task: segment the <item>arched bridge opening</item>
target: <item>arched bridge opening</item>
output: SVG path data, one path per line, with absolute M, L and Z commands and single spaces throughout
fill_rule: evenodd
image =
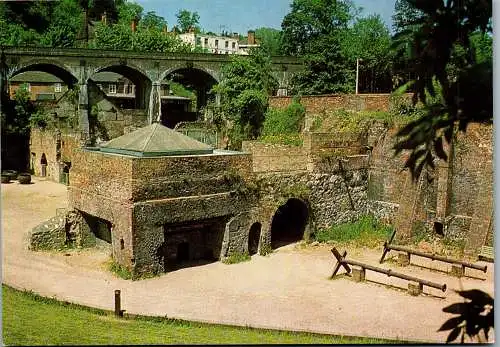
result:
M 147 110 L 152 86 L 151 80 L 142 72 L 130 66 L 117 64 L 103 68 L 95 72 L 89 79 L 98 89 L 98 90 L 108 98 L 113 99 L 119 107 L 124 108 L 138 109 Z
M 30 96 L 30 99 L 34 101 L 55 101 L 63 95 L 68 89 L 72 89 L 78 82 L 77 78 L 70 72 L 64 68 L 58 65 L 49 63 L 36 63 L 25 66 L 16 71 L 8 78 L 9 95 L 12 100 L 16 90 L 22 87 L 26 88 Z
M 65 67 L 56 63 L 44 62 L 35 62 L 33 63 L 25 63 L 20 66 L 13 66 L 9 74 L 1 75 L 1 91 L 2 112 L 5 117 L 5 123 L 21 127 L 28 126 L 30 116 L 40 108 L 48 115 L 55 117 L 59 111 L 55 112 L 54 105 L 63 98 L 67 91 L 78 83 L 77 78 Z M 30 167 L 30 140 L 29 133 L 7 132 L 2 129 L 1 161 L 4 168 L 25 171 Z M 22 107 L 27 117 L 20 117 L 16 108 L 16 94 L 20 89 L 24 90 L 31 101 Z
M 210 93 L 212 87 L 219 82 L 209 73 L 201 69 L 192 67 L 178 69 L 167 74 L 162 82 L 161 103 L 161 120 L 163 124 L 173 129 L 177 123 L 184 121 L 195 121 L 200 117 L 200 113 L 211 100 L 215 100 L 215 96 Z

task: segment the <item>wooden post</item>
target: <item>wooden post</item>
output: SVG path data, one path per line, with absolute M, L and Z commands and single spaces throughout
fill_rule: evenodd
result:
M 120 294 L 121 296 L 121 291 L 119 290 L 115 290 L 115 316 L 120 317 L 122 317 L 121 304 L 121 299 Z

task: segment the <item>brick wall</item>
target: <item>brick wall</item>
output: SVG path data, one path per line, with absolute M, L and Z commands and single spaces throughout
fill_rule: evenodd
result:
M 136 273 L 161 271 L 156 252 L 164 241 L 162 225 L 172 223 L 189 222 L 209 218 L 221 218 L 226 219 L 248 209 L 252 202 L 252 198 L 247 198 L 240 190 L 244 189 L 245 180 L 252 177 L 251 157 L 247 154 L 225 152 L 224 155 L 218 152 L 213 155 L 140 158 L 79 149 L 73 153 L 73 168 L 69 190 L 70 207 L 109 221 L 112 225 L 112 244 L 114 258 L 121 264 L 130 268 Z
M 433 234 L 433 225 L 436 220 L 445 224 L 445 235 L 452 239 L 466 242 L 469 256 L 478 251 L 479 247 L 487 243 L 488 233 L 492 218 L 493 184 L 492 161 L 493 148 L 492 143 L 492 125 L 471 124 L 465 133 L 459 132 L 452 146 L 453 152 L 448 163 L 440 162 L 436 170 L 429 172 L 430 182 L 425 176 L 417 183 L 413 183 L 407 170 L 403 171 L 404 162 L 409 153 L 404 153 L 400 156 L 394 157 L 392 148 L 395 142 L 396 129 L 378 130 L 376 134 L 371 134 L 373 148 L 370 158 L 370 165 L 368 183 L 368 198 L 375 213 L 381 213 L 384 207 L 388 208 L 389 219 L 396 225 L 398 232 L 403 238 L 411 236 L 417 224 L 425 227 L 429 233 Z
M 388 111 L 390 103 L 390 94 L 363 94 L 355 95 L 349 94 L 345 95 L 339 94 L 333 94 L 329 95 L 307 96 L 301 96 L 301 103 L 305 108 L 307 114 L 317 114 L 338 109 L 343 109 L 357 111 Z M 292 101 L 294 97 L 280 96 L 270 97 L 269 103 L 270 107 L 281 108 L 287 107 Z
M 158 157 L 154 158 L 132 158 L 133 197 L 134 201 L 181 197 L 198 196 L 227 192 L 235 189 L 236 184 L 252 175 L 251 159 L 249 154 L 216 154 L 212 155 Z
M 252 153 L 253 167 L 254 172 L 296 171 L 307 170 L 307 154 L 302 146 L 293 146 L 269 144 L 261 143 L 257 141 L 244 141 L 242 145 L 242 151 Z
M 60 147 L 58 151 L 57 144 L 58 136 L 55 130 L 42 130 L 35 128 L 31 130 L 30 139 L 30 157 L 31 165 L 35 175 L 40 176 L 42 168 L 41 161 L 42 154 L 45 154 L 47 160 L 46 177 L 54 181 L 59 182 L 62 168 L 62 161 L 71 161 L 72 154 L 74 149 L 79 148 L 79 144 L 78 135 L 71 133 L 60 133 Z

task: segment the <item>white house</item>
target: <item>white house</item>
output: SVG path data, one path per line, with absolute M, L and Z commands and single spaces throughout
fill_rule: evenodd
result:
M 224 36 L 217 36 L 202 34 L 196 34 L 193 29 L 186 33 L 180 34 L 179 37 L 182 41 L 189 44 L 194 47 L 200 47 L 209 51 L 209 53 L 218 54 L 231 54 L 248 55 L 251 48 L 260 46 L 255 42 L 255 35 L 253 31 L 248 31 L 248 44 L 243 44 L 239 42 L 239 35 L 235 32 L 232 37 Z

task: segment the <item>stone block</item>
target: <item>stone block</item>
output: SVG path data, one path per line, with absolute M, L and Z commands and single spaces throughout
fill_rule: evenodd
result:
M 421 294 L 422 294 L 423 288 L 423 284 L 416 282 L 409 282 L 408 285 L 408 293 L 413 296 L 417 296 Z
M 459 265 L 452 265 L 451 270 L 451 274 L 454 276 L 459 277 L 463 277 L 465 274 L 465 269 L 463 266 Z
M 406 253 L 399 253 L 398 256 L 398 264 L 401 266 L 408 266 L 410 263 L 410 254 Z
M 357 267 L 353 267 L 352 270 L 352 277 L 355 282 L 361 282 L 365 280 L 366 270 L 363 268 Z
M 65 217 L 54 217 L 42 223 L 31 230 L 28 235 L 28 249 L 33 251 L 42 250 L 59 249 L 63 248 L 66 242 L 65 223 Z

